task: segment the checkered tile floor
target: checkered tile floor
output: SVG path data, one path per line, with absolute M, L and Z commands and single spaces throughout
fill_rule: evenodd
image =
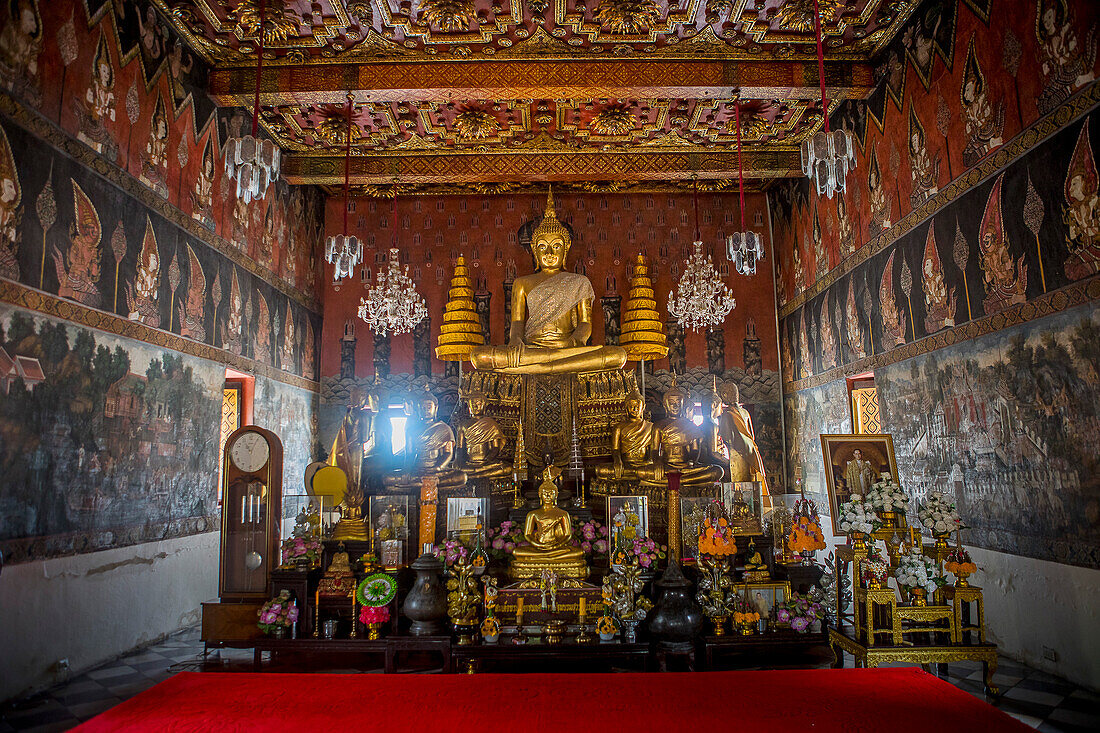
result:
M 67 730 L 182 670 L 232 670 L 251 671 L 252 653 L 246 650 L 223 650 L 204 662 L 197 629 L 191 629 L 78 677 L 46 692 L 0 709 L 0 733 L 15 731 L 47 732 Z M 1058 678 L 1001 658 L 995 680 L 1004 695 L 995 703 L 997 707 L 1040 731 L 1071 733 L 1100 731 L 1100 697 Z M 948 681 L 984 701 L 981 667 L 979 663 L 962 662 L 949 665 Z M 317 669 L 324 672 L 356 672 L 361 670 Z M 851 656 L 845 655 L 846 666 L 851 666 Z

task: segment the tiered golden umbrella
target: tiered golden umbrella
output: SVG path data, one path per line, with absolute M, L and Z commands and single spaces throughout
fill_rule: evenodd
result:
M 644 254 L 638 253 L 630 281 L 629 294 L 622 322 L 620 344 L 627 352 L 629 360 L 641 362 L 659 359 L 667 356 L 668 348 L 664 325 L 658 314 L 652 280 L 650 278 Z M 644 396 L 644 364 L 640 364 L 642 373 L 641 382 L 641 389 Z
M 458 256 L 456 263 L 443 316 L 443 320 L 435 351 L 437 359 L 444 361 L 458 361 L 461 369 L 461 363 L 468 358 L 472 350 L 484 345 L 485 341 L 473 298 L 474 291 L 463 256 Z

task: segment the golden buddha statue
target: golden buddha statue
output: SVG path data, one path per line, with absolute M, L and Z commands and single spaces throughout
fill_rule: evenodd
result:
M 513 374 L 557 374 L 622 368 L 626 361 L 626 350 L 617 346 L 587 346 L 592 331 L 591 312 L 595 295 L 590 281 L 584 275 L 563 271 L 571 242 L 569 231 L 557 220 L 551 191 L 548 195 L 544 218 L 532 235 L 532 251 L 538 264 L 537 272 L 515 279 L 512 292 L 511 317 L 508 345 L 477 347 L 470 354 L 470 360 L 475 370 L 491 370 Z
M 456 488 L 466 485 L 466 475 L 463 471 L 452 467 L 455 445 L 455 434 L 449 425 L 437 419 L 438 402 L 434 395 L 426 389 L 415 402 L 417 421 L 415 430 L 407 435 L 403 468 L 384 476 L 383 481 L 386 487 L 419 489 L 426 477 L 435 477 L 439 489 Z
M 539 577 L 543 570 L 553 571 L 560 578 L 585 578 L 588 572 L 583 551 L 579 547 L 571 545 L 572 527 L 570 514 L 557 506 L 558 488 L 554 478 L 557 468 L 551 465 L 544 470 L 542 483 L 539 488 L 540 507 L 529 512 L 526 518 L 524 533 L 528 546 L 517 546 L 514 551 L 510 574 L 517 579 Z
M 730 482 L 760 481 L 765 483 L 765 473 L 761 455 L 754 438 L 750 414 L 740 405 L 738 387 L 734 382 L 724 382 L 715 392 L 712 410 L 715 426 L 709 451 L 714 458 L 726 464 Z M 767 493 L 765 484 L 763 493 Z
M 657 426 L 660 455 L 660 478 L 642 479 L 643 486 L 667 487 L 667 473 L 674 471 L 680 472 L 682 487 L 708 486 L 722 480 L 723 470 L 721 466 L 699 463 L 699 457 L 702 438 L 696 426 L 686 417 L 686 403 L 688 392 L 674 383 L 662 398 L 667 417 Z
M 662 467 L 656 458 L 659 442 L 659 434 L 654 424 L 643 417 L 644 401 L 642 396 L 636 389 L 627 396 L 625 401 L 628 417 L 613 427 L 611 444 L 612 460 L 611 464 L 600 464 L 595 467 L 596 476 L 601 479 L 612 481 L 640 481 L 645 480 L 660 481 L 664 479 Z
M 456 431 L 458 456 L 456 463 L 457 467 L 466 473 L 468 479 L 489 478 L 502 478 L 510 476 L 512 472 L 512 465 L 501 459 L 506 440 L 504 435 L 495 419 L 484 414 L 487 402 L 484 394 L 480 392 L 472 392 L 467 395 L 467 404 L 471 417 L 460 422 Z

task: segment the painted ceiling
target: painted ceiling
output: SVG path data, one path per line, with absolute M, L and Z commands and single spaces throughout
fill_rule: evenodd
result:
M 822 125 L 811 0 L 313 0 L 152 0 L 193 49 L 211 65 L 210 92 L 219 104 L 250 109 L 258 86 L 262 108 L 261 123 L 286 153 L 284 171 L 288 182 L 340 186 L 345 178 L 345 145 L 351 137 L 349 177 L 355 185 L 385 186 L 397 178 L 410 185 L 511 184 L 548 180 L 576 184 L 607 181 L 626 186 L 659 181 L 681 186 L 689 180 L 735 180 L 740 169 L 755 183 L 798 174 L 798 144 Z M 916 0 L 819 0 L 825 49 L 825 79 L 830 105 L 869 93 L 873 83 L 870 59 L 891 40 L 911 13 Z M 740 99 L 743 154 L 736 155 L 735 106 Z M 257 55 L 263 42 L 263 69 L 257 78 Z M 350 127 L 347 99 L 352 98 Z

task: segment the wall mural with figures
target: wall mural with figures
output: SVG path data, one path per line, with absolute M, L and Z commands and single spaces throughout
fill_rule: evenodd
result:
M 845 378 L 873 371 L 882 413 L 882 431 L 893 434 L 902 484 L 917 499 L 933 488 L 951 492 L 970 526 L 966 541 L 988 549 L 1089 567 L 1100 567 L 1095 471 L 1097 410 L 1096 324 L 1100 294 L 1100 178 L 1097 167 L 1100 103 L 1096 50 L 1100 21 L 1095 4 L 1054 0 L 1036 3 L 1027 14 L 960 0 L 923 3 L 898 42 L 886 52 L 880 85 L 865 103 L 845 105 L 833 119 L 853 132 L 861 152 L 846 195 L 830 200 L 810 196 L 804 182 L 788 182 L 777 188 L 776 209 L 790 213 L 790 225 L 776 228 L 776 244 L 790 253 L 780 277 L 780 339 L 790 471 L 800 468 L 809 493 L 824 495 L 818 434 L 851 429 Z
M 226 138 L 249 132 L 252 118 L 241 110 L 218 110 L 205 92 L 207 69 L 178 39 L 146 0 L 86 0 L 75 5 L 26 0 L 13 0 L 0 7 L 3 28 L 0 49 L 0 88 L 18 102 L 22 115 L 49 121 L 67 135 L 54 144 L 103 174 L 127 174 L 156 200 L 178 212 L 198 238 L 220 248 L 303 302 L 316 303 L 317 283 L 313 259 L 323 228 L 323 194 L 313 187 L 294 187 L 278 181 L 266 198 L 247 205 L 237 201 L 234 182 L 225 176 L 222 149 Z M 13 114 L 11 98 L 3 111 Z M 25 208 L 34 212 L 33 199 Z M 71 138 L 84 145 L 70 145 Z

